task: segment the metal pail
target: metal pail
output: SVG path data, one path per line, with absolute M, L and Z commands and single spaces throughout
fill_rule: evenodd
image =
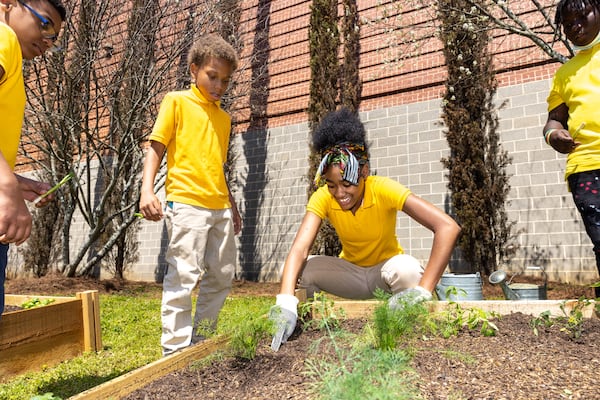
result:
M 508 285 L 510 289 L 518 295 L 518 300 L 546 300 L 547 296 L 546 285 L 539 285 L 527 283 L 513 283 Z
M 459 274 L 447 273 L 442 275 L 438 284 L 436 287 L 436 293 L 440 301 L 441 300 L 457 301 L 466 300 L 483 300 L 482 283 L 481 277 L 479 273 L 471 274 Z M 455 287 L 457 290 L 457 294 L 450 294 L 446 297 L 446 292 L 449 287 Z

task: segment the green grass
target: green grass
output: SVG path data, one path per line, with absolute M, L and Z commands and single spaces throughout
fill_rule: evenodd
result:
M 54 394 L 54 399 L 65 399 L 156 360 L 161 357 L 160 336 L 161 332 L 160 311 L 160 294 L 142 291 L 125 295 L 100 295 L 100 304 L 103 350 L 97 353 L 87 353 L 52 367 L 43 367 L 41 371 L 23 374 L 10 381 L 0 385 L 0 400 L 24 400 L 50 393 Z M 221 313 L 217 334 L 234 332 L 241 315 L 264 315 L 275 299 L 269 297 L 247 297 L 245 298 L 228 298 Z

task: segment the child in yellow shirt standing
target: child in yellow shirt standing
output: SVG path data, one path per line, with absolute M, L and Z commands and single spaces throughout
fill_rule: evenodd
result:
M 593 0 L 562 0 L 557 4 L 555 20 L 557 27 L 561 27 L 576 51 L 576 55 L 560 67 L 555 74 L 547 100 L 548 106 L 548 119 L 543 129 L 545 141 L 559 153 L 567 154 L 565 176 L 576 207 L 579 211 L 587 233 L 592 242 L 598 271 L 600 272 L 600 120 L 598 112 L 600 105 L 600 2 Z M 600 298 L 600 288 L 596 288 L 595 296 Z
M 237 54 L 231 45 L 217 35 L 207 35 L 198 40 L 190 49 L 188 61 L 193 82 L 189 90 L 168 93 L 163 100 L 152 132 L 149 138 L 150 145 L 145 159 L 140 201 L 140 211 L 147 220 L 158 221 L 165 217 L 168 234 L 167 269 L 163 283 L 163 294 L 161 311 L 163 331 L 161 341 L 164 356 L 203 339 L 198 329 L 214 329 L 220 311 L 231 288 L 237 257 L 234 235 L 241 231 L 241 218 L 229 189 L 224 171 L 231 128 L 230 116 L 220 108 L 220 101 L 238 64 Z M 163 215 L 163 206 L 154 192 L 154 181 L 165 151 L 167 156 L 166 207 Z M 191 317 L 191 292 L 200 279 L 198 296 L 193 324 Z
M 23 58 L 30 60 L 41 55 L 53 46 L 66 15 L 66 11 L 60 0 L 0 0 L 0 114 L 2 121 L 0 128 L 0 199 L 0 317 L 4 309 L 4 287 L 9 243 L 21 244 L 30 236 L 32 224 L 32 218 L 24 200 L 32 201 L 49 189 L 49 184 L 36 181 L 14 174 L 14 170 L 20 139 L 26 102 L 26 98 L 22 67 Z M 47 196 L 35 205 L 41 207 L 52 201 L 52 196 Z

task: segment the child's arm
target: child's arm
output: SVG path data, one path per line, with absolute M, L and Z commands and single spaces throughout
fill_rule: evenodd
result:
M 233 215 L 234 231 L 236 235 L 240 233 L 241 232 L 242 224 L 242 220 L 234 198 L 233 197 L 231 192 L 228 187 L 229 193 L 229 200 L 231 204 L 231 207 Z
M 431 250 L 429 258 L 419 285 L 431 293 L 434 289 L 449 261 L 452 252 L 461 230 L 460 226 L 447 214 L 430 203 L 423 199 L 413 194 L 408 196 L 403 207 L 403 211 L 412 218 L 423 226 L 433 232 L 434 236 Z
M 564 103 L 549 111 L 547 121 L 543 129 L 545 141 L 558 152 L 565 154 L 569 153 L 577 147 L 580 143 L 575 141 L 568 131 L 569 108 Z
M 151 141 L 145 157 L 144 164 L 141 190 L 140 197 L 140 211 L 144 218 L 154 221 L 160 221 L 163 217 L 163 212 L 161 203 L 154 191 L 154 181 L 164 153 L 165 147 L 163 144 L 155 141 Z
M 24 200 L 23 195 L 16 176 L 11 169 L 1 152 L 0 155 L 0 243 L 15 243 L 18 245 L 24 242 L 29 236 L 31 232 L 32 218 Z

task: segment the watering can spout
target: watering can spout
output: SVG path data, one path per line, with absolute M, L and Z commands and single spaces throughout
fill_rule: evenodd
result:
M 499 284 L 503 291 L 504 295 L 507 300 L 520 300 L 520 295 L 509 287 L 509 286 L 506 282 L 507 275 L 505 271 L 498 270 L 489 275 L 489 282 L 493 284 Z

